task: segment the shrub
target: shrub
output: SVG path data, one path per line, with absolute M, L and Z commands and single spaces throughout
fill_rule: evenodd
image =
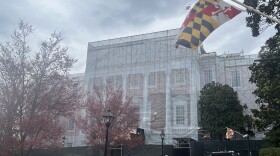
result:
M 260 151 L 259 156 L 280 156 L 280 148 L 264 148 L 260 149 Z

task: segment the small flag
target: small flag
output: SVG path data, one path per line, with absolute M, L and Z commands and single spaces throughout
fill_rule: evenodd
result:
M 234 133 L 234 131 L 230 128 L 226 127 L 227 129 L 226 135 L 226 139 L 231 139 L 233 137 Z
M 177 36 L 176 48 L 179 45 L 185 46 L 185 47 L 194 49 L 195 50 L 211 33 L 221 25 L 226 22 L 233 18 L 241 12 L 241 10 L 224 2 L 221 0 L 199 0 L 190 11 L 190 12 L 184 21 Z

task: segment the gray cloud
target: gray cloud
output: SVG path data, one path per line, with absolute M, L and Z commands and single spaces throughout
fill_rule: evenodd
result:
M 0 0 L 0 42 L 9 40 L 9 36 L 16 27 L 20 19 L 22 19 L 36 28 L 33 39 L 35 47 L 39 45 L 41 40 L 45 39 L 54 31 L 63 32 L 65 44 L 69 46 L 69 54 L 79 60 L 74 67 L 73 72 L 84 72 L 85 66 L 87 47 L 88 42 L 126 36 L 165 30 L 172 29 L 180 27 L 187 13 L 184 9 L 187 3 L 193 3 L 197 0 L 191 0 L 187 1 L 183 0 L 172 1 L 168 0 L 140 0 L 142 1 L 134 0 L 82 0 L 84 1 L 70 0 Z M 250 29 L 245 26 L 245 12 L 244 15 L 240 16 L 233 20 L 225 24 L 216 30 L 205 40 L 204 45 L 205 49 L 209 51 L 217 51 L 219 54 L 225 51 L 236 52 L 243 50 L 249 53 L 258 49 L 271 34 L 274 30 L 269 30 L 259 37 L 255 38 L 251 37 Z

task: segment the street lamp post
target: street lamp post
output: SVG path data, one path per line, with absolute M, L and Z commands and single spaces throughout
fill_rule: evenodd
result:
M 104 116 L 103 114 L 103 119 L 106 126 L 106 132 L 105 141 L 105 145 L 104 156 L 107 156 L 107 152 L 108 138 L 108 131 L 112 121 L 114 117 L 113 116 L 111 112 L 111 110 L 107 110 L 107 112 L 105 112 Z
M 60 139 L 62 139 L 62 148 L 64 148 L 60 151 L 60 155 L 65 155 L 63 154 L 64 152 L 65 143 L 66 137 L 64 136 Z
M 248 156 L 251 156 L 250 144 L 250 140 L 249 136 L 250 138 L 249 132 L 251 128 L 249 124 L 246 124 L 245 127 L 246 132 L 247 130 L 247 134 L 248 148 Z
M 163 141 L 165 136 L 164 131 L 162 130 L 160 135 L 162 142 L 162 149 L 161 147 L 162 151 L 162 156 L 164 155 Z

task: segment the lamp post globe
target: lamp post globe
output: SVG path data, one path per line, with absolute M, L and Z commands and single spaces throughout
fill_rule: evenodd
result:
M 65 143 L 66 137 L 64 135 L 62 138 L 63 147 L 65 147 Z
M 108 140 L 108 131 L 114 117 L 111 111 L 112 110 L 107 110 L 103 116 L 103 120 L 105 124 L 106 128 L 105 144 L 104 155 L 105 156 L 107 156 L 107 152 Z

